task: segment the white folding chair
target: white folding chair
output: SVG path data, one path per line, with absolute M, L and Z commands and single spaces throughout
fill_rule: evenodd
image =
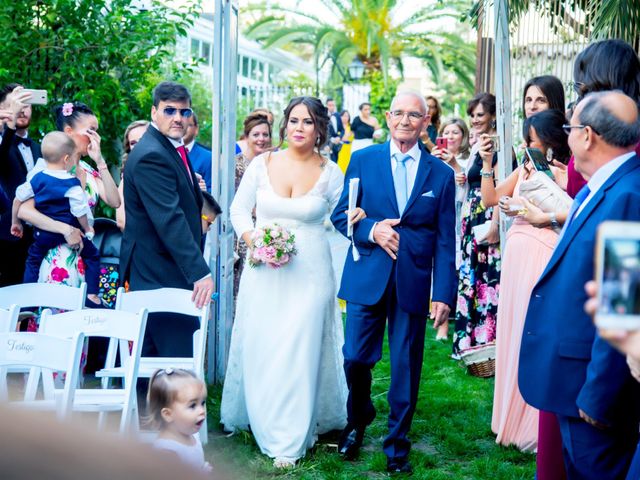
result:
M 141 378 L 150 378 L 156 370 L 166 368 L 179 368 L 193 371 L 198 377 L 204 381 L 204 359 L 206 344 L 208 324 L 208 307 L 198 309 L 191 299 L 192 291 L 173 288 L 164 288 L 152 290 L 129 292 L 125 292 L 124 288 L 118 288 L 116 306 L 117 311 L 135 312 L 143 308 L 147 309 L 149 313 L 160 312 L 176 313 L 198 317 L 200 328 L 193 333 L 193 357 L 141 357 L 138 375 Z M 103 377 L 104 385 L 108 384 L 110 378 L 122 377 L 123 371 L 121 367 L 106 368 L 95 373 L 97 377 Z M 108 349 L 106 365 L 113 365 L 115 361 L 115 351 Z M 202 443 L 207 443 L 207 426 L 206 419 L 200 434 Z
M 42 314 L 40 328 L 41 333 L 63 337 L 69 337 L 80 331 L 87 337 L 104 337 L 110 339 L 110 347 L 115 351 L 119 346 L 123 383 L 122 388 L 114 389 L 99 388 L 95 389 L 77 389 L 73 409 L 77 411 L 100 413 L 99 428 L 104 427 L 107 412 L 121 412 L 121 419 L 119 429 L 121 433 L 126 433 L 130 428 L 137 429 L 137 410 L 136 387 L 142 344 L 147 318 L 147 310 L 141 309 L 136 313 L 102 309 L 91 309 L 63 313 L 54 315 L 47 309 Z M 43 375 L 43 388 L 45 392 L 50 391 L 53 387 L 52 375 Z M 27 388 L 31 393 L 38 388 L 31 381 Z M 133 342 L 129 353 L 129 342 Z
M 8 309 L 0 308 L 0 332 L 6 333 L 16 332 L 18 318 L 20 309 L 19 306 L 14 304 Z M 7 401 L 8 399 L 4 396 L 4 392 L 6 392 L 7 384 L 7 371 L 5 367 L 0 367 L 0 383 L 4 384 L 4 388 L 0 393 L 0 401 Z
M 44 400 L 38 401 L 26 391 L 23 401 L 23 405 L 34 408 L 55 410 L 59 418 L 65 418 L 70 414 L 74 400 L 79 373 L 80 361 L 84 337 L 79 331 L 70 338 L 63 338 L 31 332 L 14 332 L 8 333 L 2 332 L 0 336 L 0 367 L 6 368 L 15 366 L 28 369 L 30 373 L 30 381 L 32 376 L 39 377 L 40 371 L 45 371 L 51 375 L 55 372 L 64 372 L 66 376 L 63 389 L 46 392 Z M 0 384 L 0 388 L 4 397 L 8 398 L 7 386 Z
M 87 289 L 87 285 L 83 282 L 79 287 L 72 287 L 64 285 L 41 283 L 30 283 L 7 286 L 0 288 L 0 308 L 8 308 L 15 303 L 21 308 L 30 307 L 43 307 L 54 308 L 64 310 L 79 310 L 84 307 Z

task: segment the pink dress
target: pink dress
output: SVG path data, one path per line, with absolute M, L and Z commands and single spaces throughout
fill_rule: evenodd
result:
M 497 434 L 496 443 L 504 445 L 514 445 L 524 451 L 536 451 L 538 435 L 538 411 L 524 402 L 518 387 L 518 369 L 521 338 L 531 292 L 552 254 L 558 235 L 554 230 L 547 228 L 542 229 L 534 227 L 522 219 L 516 218 L 508 232 L 502 259 L 502 269 L 500 281 L 501 289 L 497 317 L 496 348 L 496 366 L 492 424 L 492 431 Z M 519 186 L 524 179 L 525 169 L 521 168 L 518 180 L 512 198 L 519 199 Z

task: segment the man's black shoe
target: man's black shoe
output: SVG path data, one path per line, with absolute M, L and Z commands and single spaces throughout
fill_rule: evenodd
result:
M 387 472 L 394 474 L 411 474 L 413 471 L 410 462 L 405 458 L 398 458 L 394 459 L 387 459 Z
M 342 455 L 344 460 L 353 460 L 358 457 L 360 448 L 362 444 L 364 436 L 365 428 L 356 428 L 349 425 L 343 430 L 338 446 L 338 452 Z

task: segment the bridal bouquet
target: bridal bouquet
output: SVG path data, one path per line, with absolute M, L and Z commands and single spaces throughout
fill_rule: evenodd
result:
M 252 238 L 253 246 L 250 252 L 248 260 L 250 266 L 255 267 L 262 263 L 266 263 L 273 268 L 278 268 L 288 263 L 293 255 L 297 253 L 295 247 L 295 235 L 291 233 L 286 229 L 277 224 L 272 224 L 274 225 L 257 228 L 253 231 Z

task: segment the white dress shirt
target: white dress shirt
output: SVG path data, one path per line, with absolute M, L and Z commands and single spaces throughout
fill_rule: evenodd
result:
M 419 163 L 421 155 L 421 151 L 417 142 L 413 145 L 414 146 L 405 153 L 411 157 L 405 163 L 407 174 L 407 188 L 408 198 L 410 198 L 414 187 Z M 396 166 L 397 166 L 396 154 L 400 156 L 400 158 L 404 155 L 392 139 L 390 142 L 390 159 L 389 159 L 391 168 L 392 176 L 395 175 Z M 376 222 L 369 233 L 368 239 L 371 243 L 375 243 L 373 236 L 373 232 L 378 222 Z
M 615 158 L 604 165 L 594 173 L 586 185 L 589 187 L 590 193 L 582 203 L 573 217 L 575 220 L 581 212 L 598 191 L 615 172 L 619 168 L 627 161 L 637 154 L 633 151 Z
M 27 146 L 23 143 L 18 143 L 18 149 L 22 157 L 24 163 L 28 172 L 32 170 L 35 164 L 31 148 Z M 29 134 L 25 134 L 23 138 L 27 138 Z

